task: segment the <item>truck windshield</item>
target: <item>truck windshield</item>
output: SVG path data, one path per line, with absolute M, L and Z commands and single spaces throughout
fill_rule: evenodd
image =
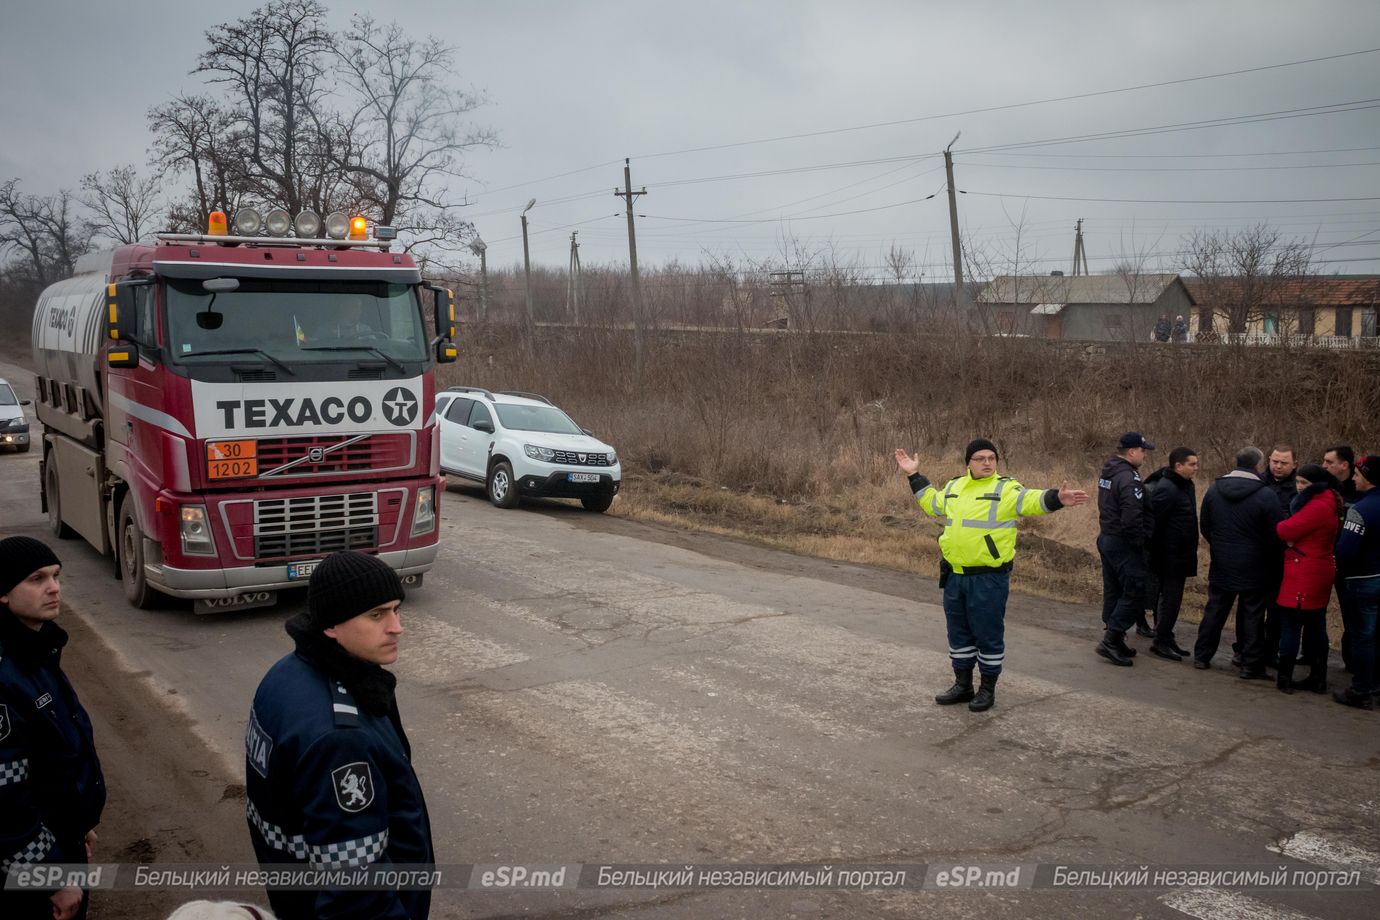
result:
M 548 406 L 540 406 L 496 403 L 495 408 L 504 427 L 511 430 L 515 430 L 578 435 L 584 433 L 571 419 L 558 409 Z
M 368 360 L 424 360 L 427 356 L 426 334 L 414 286 L 381 282 L 319 282 L 241 279 L 238 290 L 211 295 L 197 280 L 167 279 L 168 341 L 173 360 L 193 362 L 225 360 L 230 352 L 252 358 L 257 353 L 287 363 L 338 361 L 344 358 Z

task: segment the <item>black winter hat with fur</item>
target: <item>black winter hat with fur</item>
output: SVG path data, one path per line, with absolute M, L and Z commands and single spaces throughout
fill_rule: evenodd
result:
M 309 581 L 307 624 L 314 631 L 332 627 L 383 604 L 406 597 L 400 578 L 394 570 L 376 556 L 356 551 L 341 551 L 327 556 L 316 568 Z

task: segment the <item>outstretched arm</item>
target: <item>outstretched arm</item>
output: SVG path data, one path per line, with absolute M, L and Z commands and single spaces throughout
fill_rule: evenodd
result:
M 917 457 L 913 457 L 901 448 L 897 448 L 894 455 L 899 468 L 908 475 L 913 475 L 919 472 L 919 462 Z

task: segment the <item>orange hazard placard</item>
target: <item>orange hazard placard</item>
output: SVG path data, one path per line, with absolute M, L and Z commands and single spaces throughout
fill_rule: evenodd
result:
M 257 442 L 253 440 L 236 440 L 232 441 L 207 441 L 207 475 L 210 480 L 254 477 L 258 475 L 257 458 Z

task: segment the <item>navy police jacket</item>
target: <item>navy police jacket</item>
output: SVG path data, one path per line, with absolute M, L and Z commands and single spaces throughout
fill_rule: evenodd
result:
M 247 820 L 260 864 L 289 863 L 324 869 L 350 869 L 376 864 L 434 864 L 434 855 L 426 806 L 395 704 L 390 700 L 387 715 L 372 714 L 359 706 L 344 684 L 329 676 L 315 657 L 304 656 L 299 639 L 299 650 L 282 658 L 267 672 L 255 695 L 246 734 Z M 335 890 L 298 892 L 269 890 L 272 909 L 281 917 L 424 918 L 429 913 L 430 891 Z
M 1098 497 L 1100 536 L 1119 538 L 1137 547 L 1144 547 L 1150 538 L 1155 523 L 1145 496 L 1145 489 L 1137 468 L 1120 456 L 1112 456 L 1106 460 L 1100 473 Z
M 106 798 L 105 782 L 95 749 L 91 721 L 60 666 L 61 651 L 68 639 L 66 632 L 50 621 L 36 631 L 21 623 L 5 605 L 0 605 L 0 885 L 12 865 L 42 863 L 85 863 L 84 834 L 98 825 Z M 7 917 L 28 916 L 22 892 L 0 892 L 0 902 Z M 46 893 L 34 904 L 42 911 L 34 916 L 52 916 Z

